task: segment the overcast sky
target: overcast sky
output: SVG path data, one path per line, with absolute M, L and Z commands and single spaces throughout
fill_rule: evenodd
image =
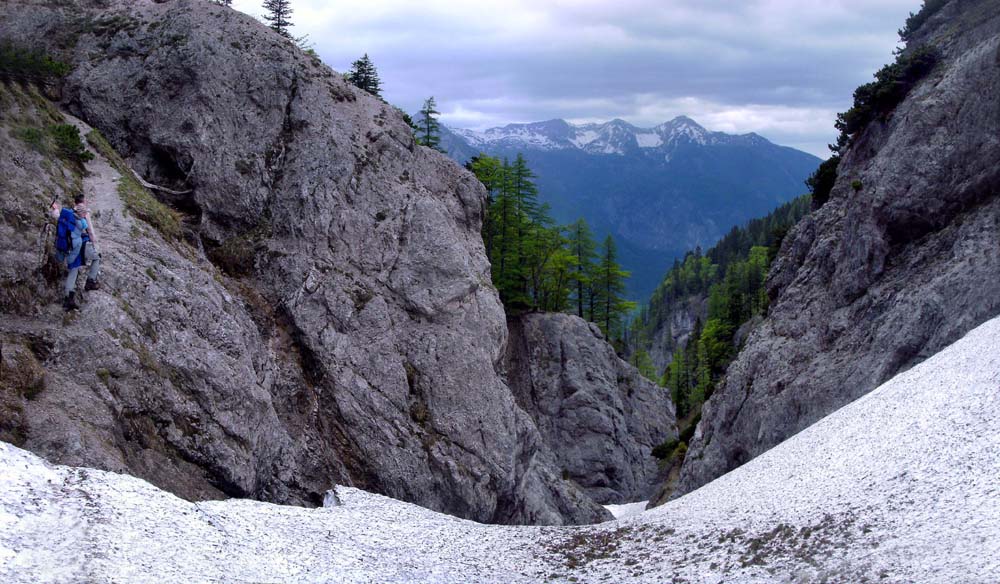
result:
M 872 72 L 891 59 L 899 29 L 909 12 L 919 9 L 920 0 L 476 0 L 370 0 L 366 1 L 292 0 L 294 35 L 307 34 L 323 60 L 341 73 L 348 69 L 352 61 L 367 52 L 380 72 L 386 100 L 414 113 L 428 95 L 435 95 L 444 124 L 478 129 L 511 123 L 563 118 L 573 122 L 604 121 L 619 117 L 638 126 L 652 126 L 684 113 L 711 130 L 734 133 L 757 132 L 774 141 L 827 157 L 826 144 L 834 140 L 834 114 L 849 107 L 854 87 L 871 79 Z M 234 7 L 255 16 L 261 14 L 260 0 L 234 0 Z

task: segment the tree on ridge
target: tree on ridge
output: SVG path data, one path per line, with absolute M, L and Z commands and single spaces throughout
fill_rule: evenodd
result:
M 288 29 L 293 25 L 289 18 L 293 12 L 290 0 L 264 0 L 263 7 L 267 12 L 263 15 L 263 19 L 268 22 L 271 29 L 289 39 L 293 39 Z
M 376 69 L 373 63 L 366 52 L 361 58 L 353 62 L 350 71 L 344 76 L 350 83 L 374 96 L 381 98 L 381 82 Z

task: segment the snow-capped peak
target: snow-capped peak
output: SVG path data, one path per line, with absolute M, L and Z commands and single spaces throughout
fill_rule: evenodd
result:
M 692 145 L 703 146 L 720 143 L 728 143 L 749 138 L 753 144 L 767 141 L 755 134 L 735 136 L 717 132 L 710 132 L 687 116 L 680 116 L 652 128 L 640 128 L 620 119 L 599 123 L 573 124 L 560 119 L 523 124 L 514 124 L 478 131 L 455 128 L 451 131 L 474 148 L 541 150 L 555 150 L 578 149 L 592 154 L 623 155 L 638 151 L 654 152 L 668 156 L 680 145 Z

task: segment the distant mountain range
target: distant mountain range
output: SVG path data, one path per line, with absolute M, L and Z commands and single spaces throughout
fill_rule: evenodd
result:
M 774 144 L 756 133 L 737 135 L 708 131 L 689 117 L 681 116 L 652 128 L 640 128 L 618 119 L 603 123 L 575 125 L 560 119 L 524 124 L 512 124 L 483 131 L 442 128 L 442 147 L 460 163 L 479 153 L 512 158 L 520 151 L 536 174 L 542 201 L 550 203 L 555 219 L 564 224 L 584 216 L 599 238 L 611 232 L 620 246 L 623 266 L 633 272 L 628 291 L 633 299 L 646 300 L 674 259 L 697 246 L 709 247 L 729 230 L 807 191 L 804 181 L 822 161 L 811 154 Z

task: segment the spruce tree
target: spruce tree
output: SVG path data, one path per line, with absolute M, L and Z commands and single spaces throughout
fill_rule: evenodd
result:
M 213 0 L 215 3 L 220 5 L 227 6 L 231 6 L 232 2 L 232 0 Z
M 263 7 L 267 12 L 263 15 L 263 19 L 267 21 L 271 29 L 289 39 L 292 39 L 289 29 L 292 25 L 290 18 L 293 11 L 290 0 L 264 0 Z
M 345 76 L 350 83 L 374 96 L 381 98 L 381 82 L 376 69 L 366 52 L 361 58 L 353 62 L 350 70 Z
M 420 118 L 417 123 L 418 127 L 418 143 L 420 144 L 443 152 L 440 146 L 440 125 L 436 117 L 441 113 L 436 110 L 436 105 L 433 95 L 425 101 L 423 106 L 419 112 Z

